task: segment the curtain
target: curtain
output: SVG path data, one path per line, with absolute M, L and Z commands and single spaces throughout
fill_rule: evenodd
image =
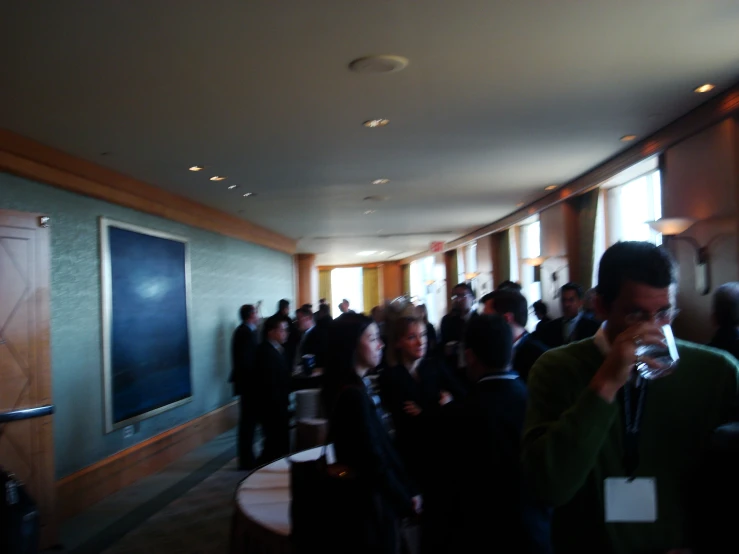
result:
M 331 306 L 332 300 L 331 271 L 331 270 L 319 270 L 319 298 L 325 298 L 327 303 Z
M 362 276 L 363 282 L 363 291 L 364 313 L 368 315 L 373 307 L 380 305 L 379 284 L 379 270 L 376 268 L 364 268 Z
M 584 288 L 588 289 L 593 280 L 593 274 L 595 261 L 594 256 L 595 234 L 600 190 L 596 188 L 578 197 L 578 211 L 579 245 L 579 273 L 578 277 L 579 281 Z
M 496 288 L 502 281 L 511 280 L 511 260 L 510 237 L 511 229 L 496 234 L 495 236 L 497 250 L 495 259 L 496 265 L 493 270 Z
M 411 291 L 410 278 L 410 264 L 402 265 L 402 278 L 403 288 L 402 295 L 410 295 Z

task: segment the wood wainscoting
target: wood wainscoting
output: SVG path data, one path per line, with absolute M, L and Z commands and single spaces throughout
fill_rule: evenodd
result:
M 66 477 L 57 482 L 57 498 L 59 518 L 63 521 L 73 516 L 106 497 L 146 476 L 156 473 L 170 463 L 196 448 L 237 425 L 239 416 L 238 401 L 231 403 L 124 450 L 116 454 Z

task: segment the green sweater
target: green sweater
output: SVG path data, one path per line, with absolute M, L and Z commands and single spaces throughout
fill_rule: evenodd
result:
M 734 359 L 723 352 L 677 340 L 680 361 L 673 375 L 649 382 L 641 427 L 639 477 L 656 477 L 658 521 L 654 523 L 604 523 L 603 483 L 606 477 L 623 476 L 623 424 L 621 404 L 617 401 L 610 404 L 588 388 L 588 384 L 605 359 L 591 338 L 545 353 L 535 365 L 528 380 L 529 396 L 522 451 L 524 470 L 537 496 L 545 503 L 556 507 L 551 528 L 556 554 L 596 553 L 601 554 L 653 554 L 684 546 L 685 507 L 681 498 L 684 484 L 714 429 L 732 416 L 739 390 L 739 367 Z

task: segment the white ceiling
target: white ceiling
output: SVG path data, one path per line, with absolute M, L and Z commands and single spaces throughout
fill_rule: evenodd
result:
M 320 264 L 384 260 L 425 250 L 431 240 L 448 240 L 511 213 L 518 202 L 536 199 L 547 185 L 564 183 L 627 147 L 618 139 L 625 134 L 647 135 L 739 80 L 739 3 L 735 0 L 423 0 L 231 0 L 160 0 L 36 2 L 3 0 L 0 21 L 0 126 L 299 239 L 299 251 L 320 253 Z M 409 68 L 394 75 L 359 75 L 346 69 L 351 59 L 381 52 L 409 57 Z M 360 122 L 374 117 L 390 117 L 390 126 L 366 130 Z M 718 84 L 715 92 L 699 96 L 691 90 L 706 81 Z M 380 194 L 391 198 L 383 203 L 363 202 L 363 197 Z M 186 171 L 193 163 L 209 166 L 200 174 Z M 229 180 L 215 184 L 206 178 L 217 173 Z M 376 187 L 369 182 L 384 176 L 393 181 Z M 375 250 L 373 257 L 356 256 L 361 250 Z

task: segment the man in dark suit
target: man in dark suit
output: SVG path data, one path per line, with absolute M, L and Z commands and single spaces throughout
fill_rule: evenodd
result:
M 264 324 L 265 340 L 257 348 L 255 361 L 259 382 L 259 403 L 262 426 L 264 434 L 264 448 L 260 459 L 260 463 L 267 463 L 287 455 L 289 451 L 289 415 L 288 411 L 291 373 L 283 344 L 287 341 L 287 321 L 278 314 L 269 318 Z
M 457 284 L 452 291 L 452 310 L 442 318 L 440 329 L 440 355 L 461 382 L 466 383 L 464 351 L 464 331 L 469 322 L 478 315 L 473 308 L 475 300 L 474 292 L 471 286 L 467 282 Z
M 302 349 L 302 345 L 306 337 L 306 333 L 314 326 L 314 318 L 311 305 L 304 305 L 296 311 L 296 320 L 289 334 L 285 347 L 290 365 L 292 371 L 300 362 L 303 354 Z
M 458 542 L 454 550 L 460 552 L 476 552 L 484 543 L 489 551 L 512 552 L 527 554 L 549 554 L 551 550 L 549 537 L 550 515 L 547 509 L 533 500 L 523 479 L 520 462 L 520 446 L 527 400 L 527 387 L 517 374 L 511 370 L 512 336 L 511 327 L 500 316 L 482 315 L 470 321 L 465 334 L 467 376 L 473 384 L 467 397 L 450 411 L 452 441 L 449 450 L 455 452 L 453 465 L 446 474 L 454 481 L 458 494 L 456 515 L 452 518 L 453 534 Z
M 583 300 L 583 291 L 581 286 L 575 283 L 567 283 L 560 288 L 560 300 L 563 316 L 548 323 L 541 329 L 539 338 L 551 348 L 558 347 L 594 336 L 600 326 L 597 322 L 589 318 L 582 312 Z
M 717 289 L 713 296 L 712 313 L 713 322 L 718 328 L 709 345 L 709 346 L 727 351 L 732 354 L 735 358 L 739 359 L 739 282 L 730 282 L 722 285 Z
M 325 368 L 326 366 L 329 353 L 329 348 L 330 328 L 333 321 L 330 311 L 330 307 L 326 304 L 321 304 L 316 316 L 316 322 L 313 328 L 307 331 L 302 347 L 302 355 L 311 354 L 315 355 L 315 368 Z
M 257 345 L 257 330 L 258 314 L 254 305 L 243 305 L 240 310 L 241 323 L 234 332 L 232 340 L 232 370 L 229 380 L 233 385 L 233 394 L 240 396 L 240 414 L 238 443 L 239 463 L 239 469 L 250 470 L 255 467 L 255 459 L 253 451 L 254 434 L 258 419 L 257 401 L 258 393 L 258 388 L 254 364 Z
M 536 361 L 548 348 L 525 329 L 528 319 L 528 307 L 526 298 L 519 292 L 513 289 L 499 289 L 486 295 L 482 300 L 484 307 L 484 314 L 501 316 L 510 327 L 513 335 L 513 369 L 518 373 L 522 380 L 526 382 L 529 372 Z

